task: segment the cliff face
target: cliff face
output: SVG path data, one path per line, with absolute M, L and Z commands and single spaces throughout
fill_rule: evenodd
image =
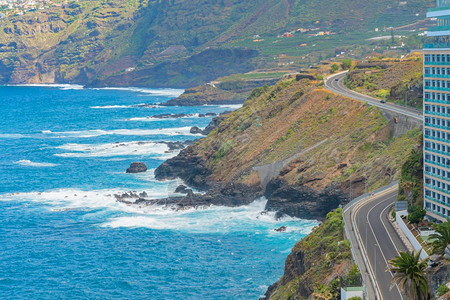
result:
M 183 151 L 176 157 L 162 164 L 155 172 L 157 179 L 181 178 L 193 187 L 209 191 L 208 197 L 227 199 L 226 203 L 237 205 L 248 203 L 264 194 L 268 200 L 267 209 L 294 216 L 308 218 L 322 218 L 332 209 L 363 192 L 365 187 L 374 188 L 379 187 L 397 178 L 397 170 L 403 163 L 407 155 L 418 142 L 420 131 L 413 131 L 400 138 L 392 138 L 391 126 L 376 108 L 324 91 L 316 81 L 287 79 L 270 88 L 265 87 L 254 90 L 242 108 L 232 113 L 209 135 Z
M 351 253 L 349 241 L 344 240 L 343 231 L 342 208 L 328 214 L 326 220 L 320 225 L 314 228 L 312 232 L 293 247 L 292 251 L 286 259 L 283 276 L 274 284 L 269 287 L 265 295 L 265 299 L 301 299 L 310 297 L 314 293 L 318 295 L 328 294 L 337 297 L 339 292 L 333 287 L 340 277 L 347 276 L 352 269 Z
M 254 74 L 241 74 L 225 78 L 221 78 L 217 79 L 212 82 L 191 88 L 187 89 L 182 95 L 165 103 L 166 106 L 188 106 L 207 105 L 230 104 L 242 104 L 255 88 L 265 85 L 274 85 L 281 77 L 283 73 L 277 73 L 273 74 L 273 77 L 267 77 L 258 78 L 258 75 L 263 76 L 268 73 L 252 73 Z M 246 75 L 255 77 L 257 78 L 244 79 Z M 243 77 L 241 80 L 238 76 Z M 238 77 L 235 79 L 232 77 Z

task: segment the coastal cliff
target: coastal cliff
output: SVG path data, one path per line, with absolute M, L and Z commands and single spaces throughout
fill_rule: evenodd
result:
M 339 299 L 340 291 L 340 277 L 353 277 L 359 273 L 353 264 L 351 257 L 351 252 L 350 243 L 344 239 L 343 231 L 344 227 L 342 216 L 342 209 L 338 209 L 327 214 L 326 219 L 322 224 L 314 228 L 310 234 L 296 244 L 286 259 L 283 276 L 275 283 L 269 287 L 263 299 L 300 299 L 307 298 L 314 294 L 316 296 L 326 296 L 318 299 Z
M 190 106 L 228 104 L 242 104 L 250 95 L 253 89 L 264 85 L 273 86 L 285 73 L 283 72 L 259 73 L 251 72 L 253 73 L 242 74 L 238 74 L 226 77 L 219 78 L 211 82 L 194 87 L 186 89 L 185 92 L 178 97 L 162 104 L 166 106 Z
M 278 212 L 278 216 L 287 215 L 305 218 L 323 219 L 328 212 L 364 192 L 365 188 L 378 188 L 398 178 L 398 170 L 412 149 L 419 143 L 420 131 L 414 130 L 399 138 L 392 137 L 392 126 L 377 109 L 360 102 L 330 93 L 322 88 L 320 80 L 288 78 L 282 80 L 272 87 L 265 86 L 254 90 L 245 102 L 242 108 L 230 114 L 207 137 L 196 142 L 156 169 L 155 175 L 158 180 L 181 178 L 187 184 L 206 193 L 192 195 L 186 203 L 203 205 L 212 204 L 237 206 L 247 204 L 264 195 L 268 201 L 265 209 Z

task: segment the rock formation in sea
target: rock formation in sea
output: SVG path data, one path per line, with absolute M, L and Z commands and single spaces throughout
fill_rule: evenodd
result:
M 143 162 L 132 162 L 130 166 L 126 171 L 126 173 L 140 173 L 145 172 L 147 171 L 147 167 L 145 163 Z

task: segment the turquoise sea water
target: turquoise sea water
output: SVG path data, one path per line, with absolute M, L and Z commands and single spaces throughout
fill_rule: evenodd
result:
M 267 287 L 282 275 L 285 258 L 296 241 L 309 232 L 316 222 L 296 219 L 274 220 L 272 215 L 260 215 L 266 201 L 259 199 L 249 206 L 237 208 L 216 207 L 178 212 L 160 207 L 152 207 L 140 210 L 116 202 L 113 196 L 115 192 L 134 190 L 139 192 L 144 191 L 154 198 L 172 195 L 180 181 L 158 182 L 154 179 L 153 170 L 166 159 L 178 154 L 169 150 L 159 141 L 182 141 L 202 137 L 188 133 L 191 126 L 205 127 L 212 118 L 201 118 L 194 114 L 211 112 L 217 113 L 238 108 L 234 106 L 167 107 L 157 105 L 176 96 L 183 91 L 166 89 L 82 89 L 77 86 L 52 87 L 6 86 L 0 89 L 0 299 L 7 299 L 219 299 L 255 299 L 262 295 Z M 131 161 L 145 161 L 150 169 L 147 173 L 133 175 L 124 173 Z M 193 113 L 194 117 L 158 120 L 150 117 L 165 113 Z M 272 230 L 283 225 L 289 227 L 287 232 L 277 233 Z M 154 105 L 142 107 L 142 103 Z

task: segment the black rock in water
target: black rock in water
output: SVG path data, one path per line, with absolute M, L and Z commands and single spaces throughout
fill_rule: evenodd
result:
M 201 130 L 199 127 L 195 126 L 191 128 L 190 131 L 191 134 L 203 134 L 202 128 Z
M 187 193 L 187 187 L 184 185 L 180 185 L 176 188 L 175 193 L 183 193 L 183 194 Z
M 286 231 L 287 227 L 286 229 L 286 226 L 281 226 L 281 227 L 277 229 L 273 229 L 278 232 L 282 232 Z
M 126 173 L 140 173 L 145 172 L 147 171 L 147 167 L 145 163 L 141 162 L 132 162 L 130 166 L 126 171 Z

